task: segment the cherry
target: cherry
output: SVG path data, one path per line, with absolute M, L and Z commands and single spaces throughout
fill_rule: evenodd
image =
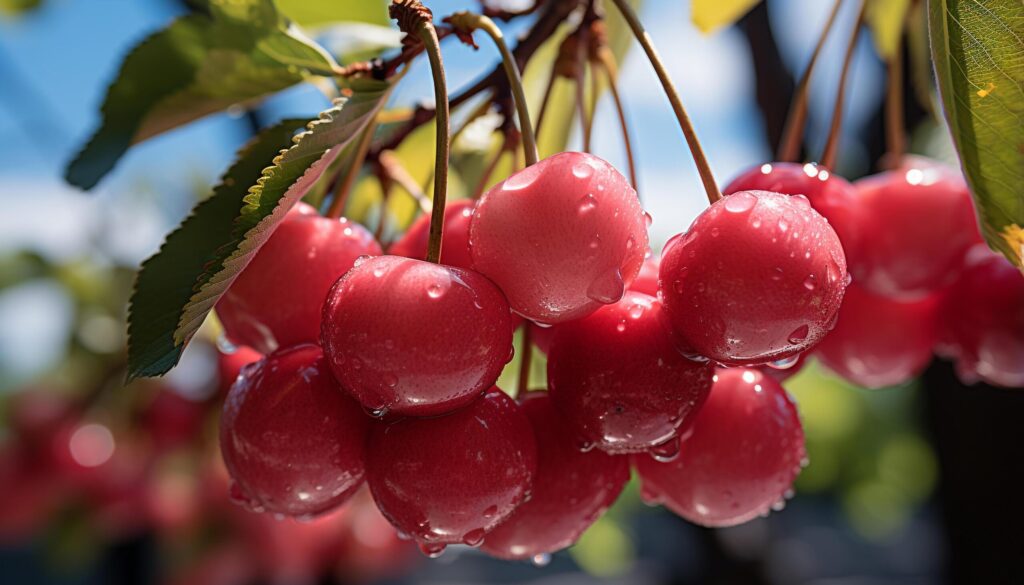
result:
M 370 233 L 360 225 L 346 219 L 334 220 L 310 213 L 309 206 L 293 208 L 252 260 L 223 295 L 217 305 L 217 312 L 231 341 L 236 344 L 247 345 L 262 353 L 268 353 L 278 348 L 308 342 L 316 342 L 319 336 L 321 308 L 330 286 L 352 266 L 360 255 L 380 255 L 382 251 Z
M 879 388 L 904 383 L 918 376 L 931 360 L 932 349 L 937 341 L 936 323 L 939 298 L 935 295 L 914 301 L 902 301 L 879 296 L 865 290 L 854 282 L 847 289 L 836 326 L 816 347 L 814 352 L 824 365 L 843 378 L 855 384 L 870 388 Z
M 658 292 L 658 282 L 660 267 L 660 257 L 652 256 L 645 260 L 637 276 L 629 286 L 627 290 L 643 293 L 652 296 L 657 296 Z
M 740 191 L 768 191 L 790 195 L 804 195 L 810 202 L 812 207 L 828 220 L 839 237 L 847 254 L 856 244 L 858 229 L 857 209 L 853 202 L 855 195 L 853 186 L 845 179 L 814 163 L 801 164 L 786 162 L 772 162 L 753 167 L 737 176 L 722 192 L 727 195 Z
M 608 163 L 592 155 L 565 151 L 514 174 L 487 192 L 480 200 L 470 226 L 470 247 L 474 268 L 492 280 L 504 291 L 514 311 L 528 319 L 547 324 L 564 322 L 587 315 L 602 305 L 616 302 L 638 273 L 648 247 L 645 215 L 633 190 L 626 179 Z
M 143 421 L 156 450 L 160 452 L 183 446 L 200 433 L 206 409 L 203 403 L 189 399 L 168 387 L 159 389 L 142 413 Z
M 446 265 L 466 269 L 472 269 L 472 262 L 469 249 L 469 228 L 476 204 L 475 200 L 466 199 L 450 202 L 446 205 L 441 258 L 441 262 Z M 388 254 L 421 260 L 425 258 L 428 246 L 430 221 L 430 214 L 424 214 L 417 218 L 402 237 L 389 248 Z
M 742 523 L 761 515 L 783 502 L 805 459 L 804 436 L 795 405 L 778 382 L 755 369 L 718 369 L 710 397 L 697 415 L 676 459 L 670 462 L 659 462 L 649 455 L 635 455 L 634 463 L 642 482 L 642 491 L 646 499 L 663 503 L 674 512 L 695 523 L 706 526 L 729 526 Z
M 441 414 L 471 402 L 494 383 L 512 354 L 513 319 L 501 291 L 477 272 L 394 256 L 382 256 L 364 259 L 336 283 L 329 293 L 323 312 L 322 339 L 324 350 L 336 379 L 366 408 L 378 416 L 390 411 L 396 414 L 427 416 Z
M 447 544 L 462 543 L 479 546 L 484 537 L 528 498 L 537 466 L 537 448 L 529 420 L 513 400 L 495 387 L 466 407 L 441 417 L 424 419 L 410 418 L 375 426 L 370 436 L 367 449 L 368 483 L 378 508 L 398 530 L 418 541 L 424 551 L 433 556 L 439 554 Z
M 225 395 L 239 375 L 243 367 L 251 363 L 258 361 L 264 357 L 262 354 L 251 348 L 244 346 L 240 346 L 230 353 L 226 353 L 218 351 L 218 387 L 221 395 Z
M 919 157 L 907 158 L 899 169 L 874 175 L 855 182 L 857 206 L 862 219 L 859 224 L 861 234 L 859 243 L 848 255 L 850 271 L 859 285 L 876 294 L 907 299 L 920 298 L 951 284 L 959 272 L 966 252 L 980 237 L 968 187 L 958 171 Z
M 848 279 L 843 248 L 828 222 L 808 204 L 807 198 L 763 191 L 745 191 L 726 196 L 701 213 L 686 233 L 676 236 L 665 246 L 660 267 L 661 299 L 682 347 L 726 365 L 754 365 L 793 357 L 817 343 L 827 332 L 837 314 Z
M 521 408 L 530 422 L 537 441 L 538 455 L 537 473 L 530 499 L 515 510 L 512 515 L 486 536 L 481 548 L 490 555 L 505 559 L 524 559 L 557 551 L 572 545 L 589 526 L 616 500 L 630 476 L 628 458 L 595 451 L 585 452 L 579 451 L 577 436 L 563 424 L 563 419 L 547 392 L 527 392 L 519 400 Z
M 611 453 L 672 450 L 677 446 L 676 433 L 701 406 L 710 388 L 713 371 L 708 364 L 695 362 L 679 353 L 663 322 L 664 318 L 661 304 L 651 296 L 630 291 L 617 303 L 605 306 L 586 318 L 559 326 L 549 352 L 548 373 L 551 398 L 585 446 L 594 446 Z
M 1024 275 L 1004 258 L 992 252 L 982 243 L 969 250 L 963 273 L 944 298 L 941 309 L 939 353 L 956 360 L 958 373 L 965 382 L 972 383 L 980 380 L 993 385 L 1015 388 L 1024 387 Z
M 364 481 L 363 446 L 371 421 L 362 411 L 358 404 L 341 391 L 331 375 L 320 348 L 307 343 L 270 354 L 261 361 L 246 367 L 227 395 L 221 421 L 220 442 L 223 459 L 234 481 L 232 496 L 253 508 L 293 516 L 308 516 L 323 513 L 345 502 Z

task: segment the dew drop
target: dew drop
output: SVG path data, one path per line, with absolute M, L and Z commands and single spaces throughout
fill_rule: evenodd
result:
M 482 529 L 476 529 L 468 532 L 462 537 L 462 542 L 468 546 L 473 547 L 479 546 L 484 541 L 485 531 Z
M 653 220 L 652 215 L 645 211 L 643 213 L 645 224 L 647 228 L 650 228 L 653 222 Z
M 541 554 L 534 555 L 531 560 L 532 564 L 538 567 L 545 567 L 551 562 L 552 558 L 551 554 L 545 553 L 539 553 Z
M 625 331 L 626 329 L 626 321 L 625 319 L 621 319 L 617 324 L 616 326 L 616 330 L 621 333 Z
M 379 278 L 383 277 L 385 273 L 385 271 L 383 267 L 375 267 L 372 272 L 374 277 Z
M 223 331 L 216 337 L 216 348 L 223 354 L 232 354 L 238 351 L 238 346 L 231 342 L 231 341 Z
M 784 270 L 780 267 L 776 267 L 773 271 L 771 278 L 774 281 L 780 281 L 784 275 Z
M 779 219 L 778 223 L 778 227 L 781 232 L 785 232 L 787 231 L 789 226 L 786 220 L 784 219 Z
M 589 244 L 589 249 L 595 250 L 599 248 L 600 244 L 600 234 L 595 234 Z
M 641 304 L 637 303 L 632 305 L 629 309 L 628 313 L 631 318 L 635 319 L 639 319 L 643 315 L 645 310 L 645 306 Z
M 781 370 L 790 369 L 798 362 L 800 357 L 798 353 L 794 355 L 767 363 L 767 365 L 772 368 Z
M 483 517 L 487 519 L 494 518 L 497 514 L 498 510 L 497 506 L 492 505 L 483 511 Z
M 371 417 L 376 418 L 382 418 L 387 415 L 389 409 L 383 406 L 382 407 L 368 408 L 364 407 L 364 411 Z
M 592 166 L 586 162 L 579 162 L 573 166 L 572 171 L 574 176 L 580 179 L 584 179 L 588 178 L 592 175 L 594 170 Z
M 760 168 L 761 173 L 766 175 L 771 173 L 773 169 L 771 164 L 763 164 Z
M 366 261 L 372 257 L 369 255 L 360 255 L 354 262 L 352 266 L 356 268 L 360 266 Z
M 810 274 L 803 282 L 804 287 L 809 291 L 815 290 L 816 286 L 816 278 L 814 274 Z
M 717 228 L 712 228 L 710 231 L 711 236 L 714 237 L 718 237 L 720 234 L 720 229 L 716 227 Z
M 383 380 L 386 385 L 391 388 L 397 387 L 399 381 L 397 376 L 391 373 L 385 373 L 383 376 Z
M 752 228 L 757 229 L 762 225 L 762 220 L 758 217 L 753 217 L 750 222 L 752 227 Z
M 790 343 L 797 344 L 803 342 L 807 337 L 809 333 L 809 327 L 806 325 L 802 325 L 789 334 L 788 340 Z
M 724 206 L 727 211 L 734 213 L 743 213 L 752 209 L 757 201 L 755 196 L 747 192 L 740 192 L 726 196 Z
M 592 451 L 596 447 L 596 443 L 593 442 L 586 439 L 580 439 L 577 443 L 577 448 L 580 452 L 584 452 L 584 453 Z
M 674 437 L 666 441 L 653 447 L 649 451 L 652 457 L 656 460 L 664 463 L 669 462 L 677 458 L 680 452 L 680 441 L 679 437 Z
M 601 275 L 591 283 L 587 290 L 587 297 L 595 301 L 604 304 L 609 304 L 617 302 L 623 296 L 625 289 L 623 278 L 618 268 L 614 268 Z
M 629 236 L 626 242 L 626 247 L 627 251 L 632 250 L 635 245 L 635 239 L 633 236 Z
M 580 202 L 578 206 L 578 211 L 581 215 L 588 213 L 597 207 L 597 200 L 592 193 L 588 193 L 580 199 Z
M 438 558 L 443 554 L 446 548 L 446 544 L 434 543 L 427 543 L 423 542 L 418 545 L 422 553 L 429 558 Z
M 443 289 L 440 284 L 435 283 L 427 286 L 427 293 L 429 297 L 433 299 L 437 299 L 441 297 L 444 293 Z
M 796 194 L 798 195 L 793 195 L 791 199 L 795 201 L 799 204 L 805 207 L 811 207 L 809 199 L 805 195 L 801 194 Z
M 771 507 L 772 511 L 780 512 L 785 509 L 786 503 L 784 499 L 780 499 L 772 504 Z

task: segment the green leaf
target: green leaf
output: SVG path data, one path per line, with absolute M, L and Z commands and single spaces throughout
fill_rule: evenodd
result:
M 130 146 L 166 131 L 237 104 L 245 104 L 300 82 L 310 73 L 329 73 L 334 65 L 332 58 L 312 42 L 287 27 L 271 0 L 209 0 L 206 12 L 193 13 L 176 20 L 168 27 L 150 36 L 128 54 L 101 107 L 102 125 L 66 170 L 66 180 L 88 190 L 107 174 Z
M 984 234 L 990 246 L 1000 251 L 1016 265 L 1021 266 L 1024 253 L 1024 200 L 1021 186 L 1024 182 L 1024 4 L 1019 0 L 929 0 L 929 30 L 938 85 L 947 121 L 979 214 Z
M 883 60 L 889 60 L 897 54 L 905 26 L 908 11 L 912 0 L 870 0 L 866 8 L 865 21 L 871 29 L 876 50 Z
M 692 0 L 691 7 L 691 19 L 694 25 L 703 33 L 707 34 L 733 24 L 758 4 L 761 0 Z
M 347 21 L 386 25 L 390 23 L 386 0 L 276 0 L 277 6 L 287 17 L 300 25 L 308 27 L 317 26 L 337 22 Z
M 391 86 L 387 82 L 357 81 L 351 97 L 339 99 L 300 135 L 290 138 L 296 122 L 285 123 L 266 131 L 241 153 L 239 161 L 227 172 L 211 198 L 201 203 L 176 231 L 170 235 L 159 252 L 143 264 L 131 302 L 129 318 L 129 378 L 163 375 L 177 363 L 184 348 L 223 293 L 271 235 L 290 208 L 308 191 L 345 148 L 362 132 L 384 103 Z M 290 139 L 293 146 L 283 150 Z

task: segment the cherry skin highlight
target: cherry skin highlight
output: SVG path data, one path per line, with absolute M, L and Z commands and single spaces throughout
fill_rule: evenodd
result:
M 878 174 L 855 182 L 857 207 L 862 218 L 860 243 L 848 255 L 850 271 L 859 285 L 876 294 L 897 298 L 910 299 L 921 298 L 953 282 L 960 270 L 966 251 L 981 239 L 968 187 L 959 172 L 929 160 L 915 157 L 907 159 L 899 169 Z
M 231 495 L 253 509 L 293 516 L 307 516 L 323 513 L 345 502 L 361 486 L 365 474 L 363 448 L 372 419 L 366 417 L 359 405 L 341 390 L 331 375 L 319 347 L 307 344 L 275 352 L 259 362 L 246 367 L 227 395 L 221 420 L 220 440 L 222 456 L 234 483 Z
M 473 200 L 466 199 L 448 202 L 445 209 L 445 219 L 440 262 L 444 265 L 471 270 L 472 264 L 469 248 L 469 226 L 477 203 Z M 426 257 L 429 238 L 430 214 L 423 214 L 416 219 L 402 237 L 389 247 L 388 254 L 421 260 Z
M 247 345 L 262 353 L 268 353 L 280 347 L 316 342 L 319 338 L 321 307 L 331 285 L 350 268 L 359 256 L 382 254 L 381 248 L 365 228 L 346 219 L 334 220 L 316 215 L 310 206 L 304 204 L 291 210 L 272 235 L 217 303 L 217 313 L 230 340 L 237 345 Z
M 645 499 L 664 504 L 675 513 L 696 524 L 715 527 L 736 525 L 767 513 L 773 505 L 782 502 L 799 472 L 805 457 L 803 430 L 794 404 L 778 382 L 755 369 L 719 369 L 709 398 L 693 422 L 675 460 L 663 464 L 647 454 L 634 456 L 634 463 L 640 478 Z
M 666 329 L 661 304 L 654 297 L 630 291 L 617 303 L 603 307 L 586 318 L 559 326 L 548 355 L 548 376 L 551 399 L 578 436 L 578 444 L 593 446 L 611 453 L 643 452 L 670 442 L 671 449 L 678 431 L 699 410 L 710 389 L 713 370 L 708 364 L 693 361 L 680 354 Z
M 931 361 L 932 350 L 937 340 L 936 322 L 939 299 L 936 294 L 919 300 L 906 302 L 879 296 L 864 290 L 854 282 L 847 289 L 836 326 L 814 349 L 814 353 L 823 364 L 845 380 L 867 388 L 880 388 L 905 383 L 918 376 Z
M 648 247 L 646 219 L 635 192 L 624 177 L 608 163 L 593 155 L 565 151 L 514 174 L 488 191 L 479 201 L 470 226 L 470 247 L 474 268 L 495 282 L 507 296 L 514 311 L 530 320 L 547 324 L 556 324 L 585 316 L 603 305 L 616 302 L 638 273 Z
M 855 247 L 859 223 L 857 208 L 854 204 L 855 194 L 853 186 L 845 179 L 814 163 L 773 162 L 753 167 L 736 177 L 722 192 L 727 195 L 740 191 L 768 191 L 790 195 L 804 195 L 810 202 L 812 207 L 828 220 L 839 237 L 847 254 Z
M 485 537 L 482 550 L 495 557 L 506 559 L 525 559 L 563 549 L 575 543 L 586 529 L 617 499 L 630 476 L 628 457 L 610 455 L 596 450 L 580 452 L 576 435 L 564 425 L 564 420 L 546 392 L 532 391 L 519 398 L 521 409 L 530 421 L 537 442 L 538 464 L 531 497 Z
M 494 388 L 464 408 L 443 416 L 423 419 L 410 418 L 375 426 L 367 445 L 368 483 L 375 502 L 386 518 L 401 532 L 415 539 L 428 554 L 439 554 L 447 544 L 463 543 L 475 546 L 480 544 L 487 533 L 509 516 L 529 495 L 537 467 L 537 448 L 530 422 L 517 404 L 500 390 Z
M 812 208 L 805 197 L 761 191 L 745 191 L 726 196 L 704 211 L 686 232 L 670 240 L 663 252 L 660 271 L 661 299 L 681 347 L 726 365 L 754 365 L 790 358 L 813 346 L 827 333 L 837 315 L 848 280 L 845 257 L 840 241 L 826 220 Z
M 992 252 L 982 243 L 970 250 L 963 273 L 944 298 L 941 310 L 939 353 L 955 359 L 959 377 L 967 383 L 983 381 L 989 384 L 1011 388 L 1024 388 L 1024 275 L 1004 258 Z
M 332 287 L 323 309 L 322 346 L 335 377 L 366 409 L 380 416 L 387 412 L 403 415 L 434 416 L 464 406 L 492 386 L 512 354 L 513 318 L 502 292 L 480 273 L 396 256 L 380 256 L 362 260 Z

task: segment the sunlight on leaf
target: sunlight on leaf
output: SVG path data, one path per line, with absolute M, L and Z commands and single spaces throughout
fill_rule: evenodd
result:
M 733 24 L 758 4 L 761 0 L 692 0 L 691 9 L 691 19 L 694 25 L 703 33 L 708 34 Z

